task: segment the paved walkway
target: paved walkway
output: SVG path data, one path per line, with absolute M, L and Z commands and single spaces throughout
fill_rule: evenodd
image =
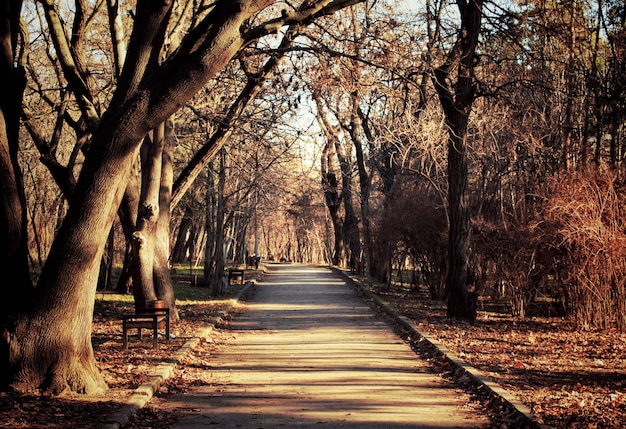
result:
M 211 427 L 228 428 L 388 428 L 471 428 L 486 424 L 488 420 L 467 404 L 467 396 L 429 370 L 428 366 L 363 302 L 351 287 L 327 269 L 292 265 L 273 265 L 250 301 L 231 323 L 232 334 L 219 345 L 211 364 L 214 386 L 198 386 L 186 394 L 167 396 L 167 408 L 177 413 L 180 418 L 174 428 L 194 429 Z

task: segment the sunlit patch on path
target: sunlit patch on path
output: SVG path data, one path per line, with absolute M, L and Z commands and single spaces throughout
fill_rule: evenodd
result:
M 167 407 L 179 414 L 178 428 L 221 427 L 271 428 L 278 427 L 439 428 L 476 427 L 487 423 L 487 419 L 467 404 L 467 397 L 437 375 L 429 372 L 429 367 L 360 299 L 353 289 L 326 269 L 285 265 L 271 266 L 271 271 L 243 312 L 230 323 L 231 336 L 219 345 L 210 367 L 213 383 L 179 395 L 168 396 Z

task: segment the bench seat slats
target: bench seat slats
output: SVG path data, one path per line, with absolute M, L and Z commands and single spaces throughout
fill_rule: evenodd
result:
M 123 348 L 125 351 L 128 347 L 128 329 L 138 329 L 138 338 L 141 338 L 141 329 L 152 329 L 153 333 L 153 348 L 158 350 L 158 330 L 165 328 L 165 338 L 168 342 L 170 338 L 170 325 L 169 308 L 138 308 L 134 314 L 126 314 L 122 316 L 123 330 Z

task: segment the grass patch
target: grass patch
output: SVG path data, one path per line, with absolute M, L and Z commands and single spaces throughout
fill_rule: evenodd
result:
M 173 266 L 171 272 L 171 279 L 173 284 L 176 301 L 176 306 L 186 306 L 206 303 L 230 299 L 234 297 L 240 288 L 239 285 L 233 285 L 228 288 L 224 296 L 212 296 L 212 288 L 208 287 L 197 286 L 204 275 L 203 266 L 191 267 L 183 264 Z M 131 305 L 135 302 L 132 294 L 120 293 L 113 290 L 97 291 L 96 301 L 101 302 L 107 302 L 122 306 Z M 264 267 L 260 266 L 258 270 L 246 270 L 245 277 L 246 281 L 257 280 L 261 277 L 264 271 Z M 113 284 L 116 284 L 121 268 L 120 266 L 113 269 Z

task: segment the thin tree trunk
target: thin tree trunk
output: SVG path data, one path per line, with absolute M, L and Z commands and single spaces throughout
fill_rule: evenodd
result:
M 188 241 L 190 240 L 193 233 L 193 212 L 190 206 L 186 206 L 183 218 L 181 220 L 172 253 L 171 258 L 172 263 L 177 264 L 184 263 L 186 256 L 186 252 L 188 248 Z M 192 255 L 188 256 L 192 258 Z
M 220 152 L 218 181 L 217 188 L 217 201 L 216 224 L 216 232 L 215 253 L 214 262 L 215 270 L 211 278 L 213 296 L 218 296 L 220 292 L 221 281 L 224 274 L 225 266 L 224 248 L 225 222 L 225 200 L 224 193 L 226 177 L 226 154 L 223 148 Z
M 35 290 L 30 279 L 27 231 L 28 219 L 26 200 L 21 169 L 18 162 L 19 140 L 19 124 L 24 89 L 26 84 L 24 69 L 21 65 L 16 65 L 18 58 L 13 57 L 17 50 L 21 6 L 21 0 L 13 2 L 3 2 L 0 17 L 0 90 L 0 273 L 6 276 L 11 276 L 12 282 L 5 281 L 0 291 L 0 387 L 5 386 L 11 382 L 16 369 L 11 367 L 11 335 L 6 334 L 14 324 L 13 315 L 17 312 L 25 312 L 32 302 L 29 298 Z
M 475 308 L 469 287 L 468 276 L 468 268 L 470 233 L 470 219 L 468 189 L 468 170 L 464 138 L 466 127 L 466 119 L 461 114 L 450 121 L 451 130 L 448 145 L 448 181 L 449 185 L 448 194 L 450 218 L 449 233 L 449 266 L 447 282 L 448 315 L 452 317 L 458 317 L 472 320 L 475 319 Z
M 205 211 L 205 228 L 207 232 L 207 237 L 205 250 L 204 275 L 203 285 L 211 286 L 211 280 L 213 276 L 215 264 L 215 249 L 217 237 L 217 229 L 216 220 L 217 206 L 216 202 L 217 198 L 216 193 L 214 175 L 214 165 L 215 161 L 210 161 L 207 170 L 207 186 L 205 202 L 206 206 Z
M 363 269 L 363 274 L 370 278 L 372 272 L 371 268 L 373 257 L 373 253 L 371 237 L 370 216 L 370 207 L 369 203 L 371 184 L 371 178 L 367 170 L 362 140 L 359 136 L 358 131 L 360 127 L 364 132 L 367 138 L 370 142 L 373 137 L 368 127 L 364 122 L 364 116 L 359 113 L 359 96 L 353 95 L 353 110 L 350 124 L 348 131 L 354 144 L 359 175 L 360 195 L 361 216 L 364 251 L 363 251 L 365 259 Z
M 343 258 L 345 253 L 343 235 L 343 224 L 339 215 L 340 202 L 340 198 L 338 190 L 338 183 L 334 172 L 332 156 L 332 143 L 328 141 L 322 153 L 321 165 L 322 183 L 325 199 L 325 203 L 329 213 L 334 233 L 334 249 L 331 255 L 332 264 L 338 266 Z

